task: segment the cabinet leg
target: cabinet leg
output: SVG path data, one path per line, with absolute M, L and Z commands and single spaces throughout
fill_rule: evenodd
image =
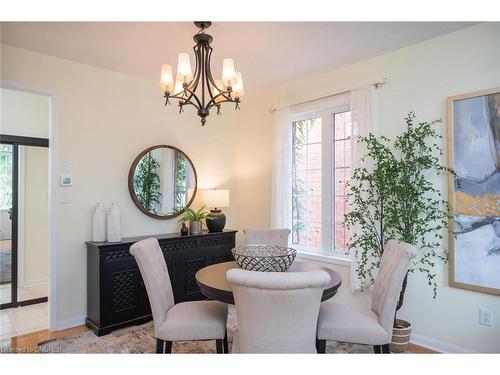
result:
M 223 340 L 219 339 L 217 339 L 216 342 L 216 353 L 221 354 L 223 353 Z
M 381 346 L 379 345 L 375 345 L 373 346 L 374 350 L 375 355 L 376 354 L 380 354 L 381 352 Z
M 389 344 L 385 344 L 381 346 L 381 350 L 383 354 L 390 354 L 390 348 Z

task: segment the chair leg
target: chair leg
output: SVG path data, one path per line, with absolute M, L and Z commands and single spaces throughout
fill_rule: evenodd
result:
M 223 354 L 223 340 L 221 339 L 217 339 L 216 342 L 216 353 L 221 354 Z
M 228 341 L 227 332 L 226 330 L 225 335 L 223 342 L 223 347 L 224 353 L 229 354 L 228 345 Z
M 163 353 L 170 354 L 171 354 L 172 350 L 172 343 L 173 345 L 172 341 L 165 341 L 165 352 Z
M 390 348 L 389 344 L 385 344 L 381 346 L 381 350 L 383 354 L 390 354 Z
M 322 340 L 316 339 L 316 345 L 317 353 L 321 354 L 325 354 L 326 352 L 326 340 Z
M 158 338 L 156 340 L 156 353 L 164 353 L 164 345 L 165 341 Z
M 375 355 L 376 354 L 380 354 L 381 352 L 381 346 L 379 345 L 375 345 L 373 346 L 374 350 Z

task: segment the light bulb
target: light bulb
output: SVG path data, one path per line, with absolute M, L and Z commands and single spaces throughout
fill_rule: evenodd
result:
M 171 92 L 173 88 L 174 84 L 172 72 L 172 66 L 169 64 L 163 64 L 161 68 L 160 86 L 164 92 L 166 91 Z
M 189 54 L 185 53 L 180 53 L 178 56 L 178 63 L 177 78 L 181 78 L 182 82 L 187 83 L 191 82 L 193 78 L 190 61 L 190 57 Z

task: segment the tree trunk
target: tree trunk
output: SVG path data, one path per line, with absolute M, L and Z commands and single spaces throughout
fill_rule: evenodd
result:
M 408 272 L 407 272 L 403 280 L 402 287 L 399 298 L 399 300 L 397 305 L 395 314 L 394 318 L 394 322 L 393 326 L 396 327 L 396 315 L 398 310 L 402 307 L 404 299 L 404 296 L 407 284 Z

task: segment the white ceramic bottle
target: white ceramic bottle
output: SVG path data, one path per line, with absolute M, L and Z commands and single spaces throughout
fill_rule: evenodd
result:
M 120 211 L 119 207 L 117 203 L 112 202 L 107 217 L 107 242 L 120 242 L 122 239 L 121 234 Z
M 106 241 L 106 218 L 104 205 L 101 203 L 97 203 L 94 208 L 93 215 L 92 241 L 97 242 L 102 242 Z

